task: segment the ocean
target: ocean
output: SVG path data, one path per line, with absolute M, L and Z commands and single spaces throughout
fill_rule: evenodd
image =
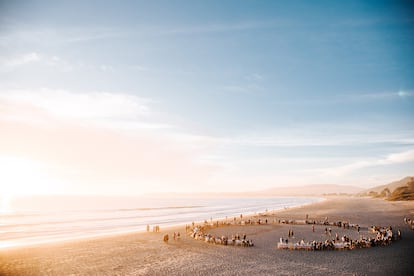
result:
M 291 207 L 312 203 L 321 200 L 320 198 L 286 197 L 221 197 L 217 198 L 207 197 L 113 197 L 38 196 L 34 197 L 19 197 L 8 201 L 7 206 L 0 211 L 0 248 L 19 247 L 28 245 L 116 234 L 144 231 L 147 225 L 153 226 L 158 225 L 161 229 L 167 226 L 182 225 L 207 220 L 213 220 L 251 214 Z

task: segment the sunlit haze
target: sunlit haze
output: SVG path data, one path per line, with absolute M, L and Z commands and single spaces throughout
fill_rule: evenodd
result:
M 367 187 L 386 183 L 414 173 L 414 24 L 411 6 L 405 2 L 345 1 L 112 1 L 0 1 L 0 194 L 6 199 L 13 196 L 50 194 L 129 195 L 158 192 L 242 192 L 274 187 L 313 184 L 340 184 Z M 7 200 L 3 200 L 2 211 L 7 208 Z

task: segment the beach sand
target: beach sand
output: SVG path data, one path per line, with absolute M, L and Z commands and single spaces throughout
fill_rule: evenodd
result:
M 163 229 L 158 233 L 134 233 L 108 237 L 40 245 L 23 248 L 7 249 L 0 250 L 0 275 L 316 275 L 320 274 L 347 275 L 413 275 L 414 263 L 414 233 L 409 226 L 404 224 L 403 217 L 414 218 L 414 202 L 390 202 L 379 199 L 346 197 L 331 197 L 324 201 L 300 207 L 286 209 L 249 217 L 251 220 L 268 219 L 268 225 L 225 226 L 209 229 L 208 233 L 219 235 L 245 234 L 254 241 L 255 246 L 247 248 L 209 244 L 192 238 L 185 234 L 185 226 Z M 288 225 L 276 223 L 279 219 L 291 219 L 304 220 L 307 213 L 310 219 L 322 220 L 327 216 L 329 221 L 346 221 L 361 225 L 361 235 L 368 235 L 367 228 L 372 225 L 391 226 L 395 229 L 401 229 L 402 240 L 393 242 L 390 246 L 338 251 L 316 251 L 278 250 L 276 245 L 280 237 L 287 238 L 289 228 L 293 230 L 295 237 L 292 241 L 317 239 L 321 241 L 325 240 L 324 226 L 316 226 L 314 234 L 310 225 Z M 332 227 L 332 234 L 348 234 L 355 238 L 359 236 L 356 230 L 349 230 Z M 181 232 L 181 240 L 172 240 L 172 232 Z M 168 243 L 164 243 L 161 238 L 167 233 L 171 236 Z

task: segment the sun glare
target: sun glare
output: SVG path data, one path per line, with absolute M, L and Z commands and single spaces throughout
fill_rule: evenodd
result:
M 8 156 L 0 156 L 0 181 L 1 185 L 0 189 L 2 208 L 7 208 L 7 202 L 14 196 L 26 195 L 47 194 L 54 190 L 53 183 L 47 173 L 47 166 L 40 162 L 25 158 Z

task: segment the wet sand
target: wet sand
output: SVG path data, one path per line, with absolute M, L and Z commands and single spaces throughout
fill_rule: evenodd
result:
M 287 209 L 249 217 L 243 216 L 244 220 L 251 219 L 264 221 L 268 218 L 268 224 L 219 226 L 206 231 L 217 236 L 225 235 L 246 234 L 248 239 L 252 239 L 255 247 L 240 247 L 209 244 L 192 238 L 185 234 L 185 226 L 166 229 L 161 229 L 161 233 L 134 233 L 109 237 L 41 245 L 24 248 L 6 249 L 0 250 L 0 275 L 220 275 L 323 275 L 327 274 L 342 275 L 412 275 L 414 267 L 413 257 L 414 241 L 414 233 L 409 226 L 404 224 L 403 217 L 414 218 L 414 202 L 390 202 L 379 199 L 344 197 L 332 197 L 325 201 L 301 207 Z M 393 242 L 390 246 L 338 251 L 316 251 L 278 250 L 276 245 L 280 237 L 287 238 L 289 229 L 294 231 L 294 238 L 289 240 L 296 242 L 302 239 L 309 241 L 315 239 L 322 241 L 328 238 L 324 232 L 325 226 L 316 226 L 314 233 L 310 225 L 278 224 L 279 219 L 288 219 L 305 220 L 306 213 L 310 219 L 323 220 L 327 216 L 329 221 L 346 221 L 361 225 L 361 235 L 369 235 L 367 227 L 372 225 L 391 226 L 395 229 L 401 229 L 402 240 Z M 332 227 L 332 236 L 336 233 L 340 235 L 346 234 L 357 239 L 359 235 L 356 230 Z M 181 240 L 172 240 L 172 232 L 181 232 Z M 169 243 L 164 243 L 162 239 L 167 232 L 170 237 Z

